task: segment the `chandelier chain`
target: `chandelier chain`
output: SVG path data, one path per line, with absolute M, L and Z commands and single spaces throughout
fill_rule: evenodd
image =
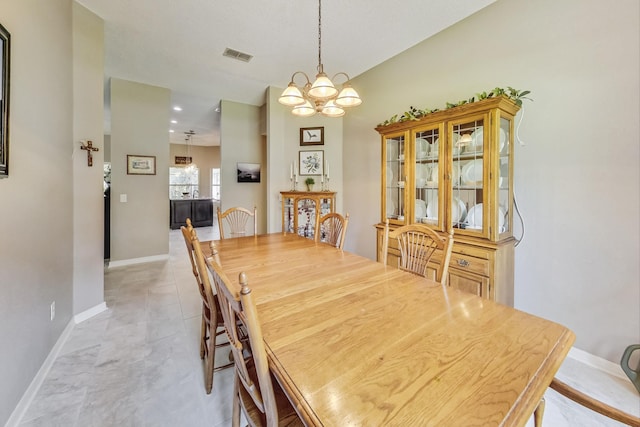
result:
M 319 6 L 318 11 L 318 72 L 323 72 L 322 68 L 321 51 L 321 0 L 318 1 Z

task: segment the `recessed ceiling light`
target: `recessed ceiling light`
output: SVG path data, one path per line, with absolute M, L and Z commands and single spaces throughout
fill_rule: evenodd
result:
M 171 120 L 172 125 L 173 124 L 177 124 L 177 120 Z
M 182 108 L 179 106 L 174 106 L 173 109 L 175 111 L 182 111 Z

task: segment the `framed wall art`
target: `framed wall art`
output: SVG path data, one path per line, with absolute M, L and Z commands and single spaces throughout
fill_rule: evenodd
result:
M 127 175 L 156 175 L 156 156 L 131 155 L 127 155 Z
M 10 72 L 10 34 L 0 23 L 0 178 L 8 177 L 9 167 L 9 80 Z
M 299 176 L 312 175 L 324 175 L 324 167 L 323 150 L 317 150 L 313 151 L 299 151 Z
M 307 128 L 300 128 L 300 146 L 320 145 L 324 145 L 324 127 L 309 127 Z
M 260 183 L 260 164 L 250 163 L 245 163 L 237 162 L 237 183 Z

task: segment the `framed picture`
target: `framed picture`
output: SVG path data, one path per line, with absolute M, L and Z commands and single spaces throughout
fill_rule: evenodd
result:
M 323 150 L 317 150 L 315 151 L 299 151 L 299 176 L 312 175 L 324 175 L 324 167 Z
M 190 165 L 192 162 L 192 157 L 190 156 L 175 156 L 175 164 L 178 165 Z
M 127 156 L 127 174 L 132 175 L 156 175 L 156 156 L 128 155 Z
M 10 55 L 10 33 L 0 24 L 0 178 L 8 177 L 9 167 L 9 95 Z
M 242 163 L 238 162 L 237 165 L 237 183 L 260 183 L 260 164 L 250 163 Z
M 309 128 L 300 128 L 300 146 L 319 145 L 324 145 L 324 127 L 311 127 Z

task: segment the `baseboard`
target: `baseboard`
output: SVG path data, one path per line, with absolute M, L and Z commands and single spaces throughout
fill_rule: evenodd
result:
M 43 363 L 25 392 L 7 421 L 4 427 L 17 427 L 21 422 L 30 405 L 48 374 L 62 348 L 68 339 L 75 325 L 75 321 L 71 319 L 65 328 Z
M 169 254 L 160 255 L 145 257 L 131 259 L 114 261 L 109 261 L 108 268 L 118 267 L 137 264 L 151 262 L 160 261 L 164 261 L 169 259 Z
M 620 365 L 589 353 L 585 351 L 572 347 L 569 352 L 568 357 L 581 362 L 589 366 L 614 376 L 624 379 L 628 379 Z
M 78 324 L 106 310 L 107 309 L 106 302 L 103 302 L 99 304 L 74 316 L 73 320 L 74 320 L 75 324 Z

